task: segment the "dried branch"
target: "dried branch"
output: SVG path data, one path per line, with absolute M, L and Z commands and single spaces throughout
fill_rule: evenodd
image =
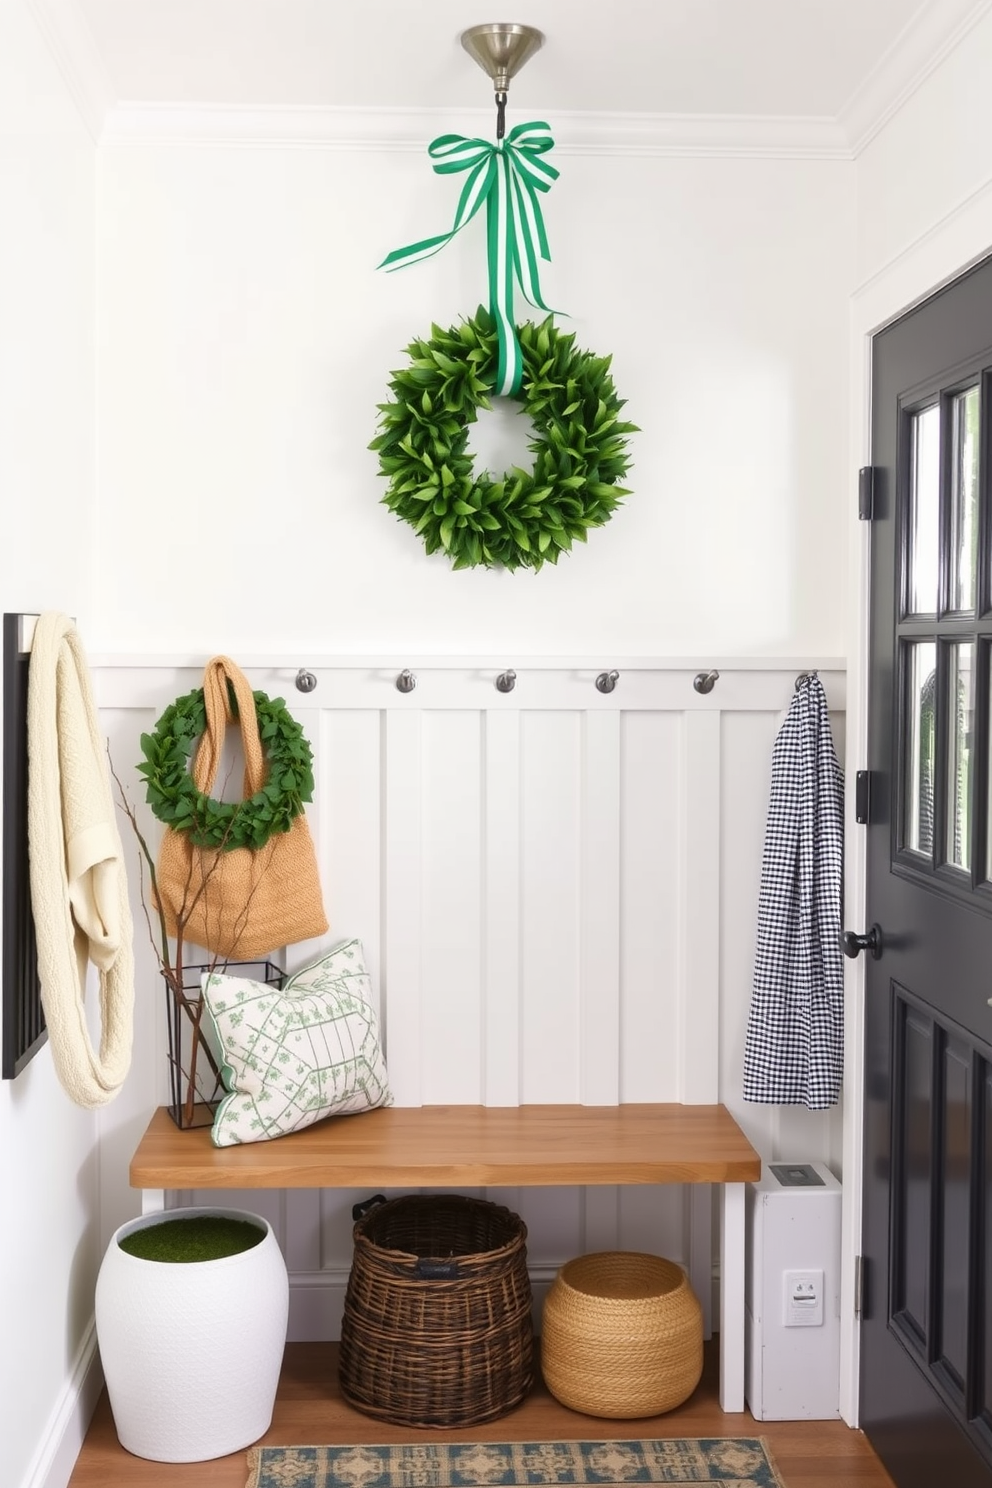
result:
M 220 872 L 224 845 L 234 824 L 230 824 L 218 849 L 203 849 L 190 855 L 180 901 L 175 913 L 174 953 L 171 947 L 163 903 L 158 891 L 155 859 L 138 822 L 136 811 L 115 768 L 108 745 L 109 766 L 120 804 L 139 846 L 139 895 L 152 949 L 173 1002 L 190 1024 L 191 1047 L 188 1070 L 183 1066 L 179 1025 L 177 1020 L 174 1039 L 170 1020 L 170 1043 L 176 1041 L 172 1059 L 186 1086 L 183 1104 L 183 1124 L 192 1126 L 198 1097 L 197 1081 L 198 1054 L 201 1049 L 214 1079 L 213 1094 L 201 1098 L 209 1105 L 223 1085 L 221 1071 L 201 1024 L 205 1005 L 201 988 L 191 997 L 184 982 L 186 932 L 202 899 L 205 913 L 210 905 L 209 886 Z M 269 866 L 268 856 L 234 919 L 235 933 L 231 953 L 224 957 L 212 952 L 207 971 L 212 973 L 219 964 L 227 965 L 247 929 L 252 901 Z M 146 865 L 159 936 L 157 942 L 147 901 L 145 877 Z

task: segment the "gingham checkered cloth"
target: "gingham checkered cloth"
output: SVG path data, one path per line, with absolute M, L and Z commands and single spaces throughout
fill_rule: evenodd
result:
M 843 965 L 841 940 L 843 847 L 843 780 L 834 749 L 824 688 L 815 674 L 800 680 L 773 749 L 771 788 L 762 865 L 755 964 L 744 1060 L 743 1092 L 745 1101 L 803 1105 L 821 1110 L 837 1102 L 840 1091 L 843 1055 Z

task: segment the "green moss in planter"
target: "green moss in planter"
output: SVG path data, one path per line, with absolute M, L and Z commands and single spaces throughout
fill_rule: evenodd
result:
M 164 1221 L 132 1232 L 119 1240 L 119 1247 L 130 1254 L 145 1260 L 168 1263 L 189 1263 L 213 1260 L 230 1256 L 246 1251 L 261 1243 L 265 1236 L 265 1231 L 251 1222 L 213 1215 L 205 1215 Z

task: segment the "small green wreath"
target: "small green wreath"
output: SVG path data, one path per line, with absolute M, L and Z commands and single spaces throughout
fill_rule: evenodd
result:
M 273 835 L 288 831 L 294 818 L 301 813 L 313 794 L 312 751 L 299 723 L 290 715 L 282 698 L 271 700 L 261 691 L 253 693 L 261 743 L 267 759 L 267 783 L 251 797 L 235 803 L 219 802 L 198 790 L 188 769 L 189 755 L 207 725 L 203 689 L 196 689 L 167 706 L 151 734 L 142 734 L 140 743 L 145 759 L 136 770 L 145 777 L 147 801 L 155 816 L 173 830 L 186 833 L 193 845 L 227 851 L 238 847 L 261 848 Z
M 574 333 L 561 334 L 549 319 L 516 327 L 525 366 L 519 400 L 538 434 L 529 447 L 536 457 L 532 473 L 516 467 L 498 479 L 473 473 L 473 459 L 467 451 L 468 431 L 480 408 L 488 408 L 496 379 L 498 348 L 496 323 L 482 306 L 475 316 L 444 332 L 434 324 L 430 340 L 411 343 L 409 366 L 391 374 L 392 401 L 379 405 L 381 431 L 368 447 L 379 452 L 380 471 L 390 482 L 382 502 L 421 535 L 428 553 L 445 550 L 456 570 L 473 566 L 538 569 L 586 538 L 588 529 L 605 525 L 628 490 L 618 484 L 629 467 L 626 437 L 638 427 L 618 418 L 625 401 L 618 397 L 609 370 L 611 359 L 573 349 Z

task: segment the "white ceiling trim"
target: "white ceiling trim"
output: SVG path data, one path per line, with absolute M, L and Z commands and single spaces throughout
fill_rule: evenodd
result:
M 738 156 L 843 159 L 858 155 L 991 8 L 992 0 L 927 0 L 837 118 L 558 112 L 550 122 L 563 153 L 706 156 Z M 117 102 L 108 72 L 76 0 L 25 0 L 94 141 L 260 145 L 351 150 L 420 150 L 440 131 L 491 134 L 491 110 L 394 110 L 378 108 L 278 107 L 240 107 Z
M 95 142 L 100 140 L 107 114 L 116 100 L 113 88 L 102 58 L 75 0 L 26 0 L 26 4 L 51 52 L 86 127 Z
M 354 151 L 420 151 L 440 133 L 459 133 L 489 138 L 492 132 L 492 110 L 393 109 L 271 106 L 248 108 L 120 103 L 109 110 L 101 142 L 114 145 L 155 144 L 266 146 Z M 850 159 L 852 154 L 842 128 L 832 119 L 741 116 L 696 116 L 558 111 L 548 120 L 558 148 L 565 154 L 591 154 Z
M 931 0 L 912 20 L 837 117 L 855 157 L 861 153 L 874 138 L 992 7 L 992 0 Z

